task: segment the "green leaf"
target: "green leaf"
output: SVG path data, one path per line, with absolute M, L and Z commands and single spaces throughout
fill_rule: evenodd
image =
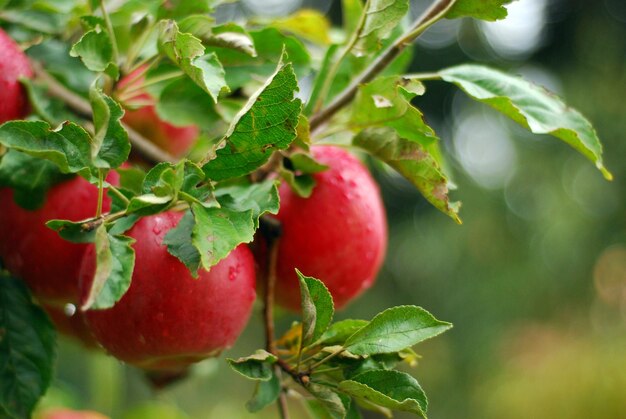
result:
M 395 27 L 397 27 L 410 8 L 408 0 L 371 0 L 366 3 L 366 9 L 362 12 L 365 14 L 363 24 L 357 35 L 357 40 L 352 50 L 357 56 L 365 55 L 372 52 L 379 50 L 382 45 L 381 40 L 389 35 Z
M 301 152 L 296 152 L 289 155 L 288 159 L 289 163 L 294 170 L 300 173 L 309 174 L 319 173 L 324 171 L 328 169 L 328 166 L 320 163 L 315 160 L 310 154 Z
M 43 395 L 50 384 L 53 373 L 53 366 L 56 355 L 56 339 L 54 327 L 43 310 L 34 304 L 24 283 L 0 271 L 0 417 L 11 419 L 29 418 L 37 402 Z
M 394 130 L 386 128 L 371 128 L 362 131 L 353 140 L 353 145 L 362 148 L 377 158 L 391 166 L 412 183 L 431 204 L 460 224 L 458 213 L 461 204 L 457 202 L 450 202 L 448 195 L 448 181 L 439 164 L 427 148 L 416 142 L 410 141 L 399 137 Z
M 313 342 L 317 341 L 328 328 L 332 320 L 334 313 L 334 307 L 332 298 L 330 293 L 324 284 L 320 281 L 312 277 L 304 276 L 300 271 L 296 269 L 300 284 L 303 325 L 302 338 L 302 347 L 306 347 Z
M 320 345 L 343 345 L 347 339 L 368 324 L 369 324 L 369 321 L 356 319 L 347 319 L 333 323 L 320 338 L 316 343 Z
M 595 163 L 606 179 L 611 180 L 613 175 L 604 167 L 602 159 L 602 146 L 596 133 L 590 122 L 576 110 L 569 107 L 553 94 L 542 87 L 538 86 L 518 77 L 512 76 L 490 68 L 478 65 L 462 65 L 439 71 L 443 80 L 457 84 L 472 98 L 487 104 L 536 134 L 549 134 L 561 139 Z
M 96 238 L 96 230 L 85 230 L 84 227 L 85 221 L 74 222 L 66 220 L 51 220 L 46 222 L 47 227 L 55 231 L 65 240 L 75 243 L 93 243 Z
M 277 215 L 279 208 L 279 196 L 277 184 L 274 180 L 269 179 L 262 182 L 242 185 L 236 185 L 218 188 L 215 192 L 215 196 L 222 207 L 239 212 L 252 211 L 252 216 L 254 223 L 254 228 L 258 229 L 258 220 L 262 215 L 267 213 Z
M 277 376 L 272 371 L 270 380 L 264 381 L 258 381 L 252 399 L 245 404 L 248 411 L 253 413 L 259 411 L 273 403 L 277 400 L 281 390 L 280 382 Z
M 188 77 L 209 94 L 216 104 L 221 91 L 228 92 L 229 90 L 224 78 L 225 74 L 221 64 L 214 53 L 204 54 L 205 49 L 200 40 L 189 33 L 181 33 L 175 21 L 170 20 L 168 21 L 163 21 L 159 23 L 159 48 L 182 70 L 186 73 Z
M 96 267 L 92 284 L 86 299 L 83 303 L 81 309 L 108 309 L 121 299 L 130 286 L 135 260 L 135 252 L 131 246 L 135 240 L 125 236 L 115 236 L 108 233 L 105 226 L 101 225 L 96 231 L 95 243 Z
M 40 207 L 44 204 L 47 192 L 51 187 L 71 177 L 61 173 L 57 165 L 49 161 L 36 158 L 14 150 L 10 150 L 0 158 L 0 187 L 8 187 L 13 189 L 13 197 L 16 203 L 22 207 L 29 210 L 34 210 Z
M 315 80 L 312 88 L 310 97 L 306 104 L 304 112 L 306 115 L 310 115 L 316 110 L 315 107 L 318 101 L 330 71 L 334 63 L 335 56 L 340 46 L 336 44 L 332 44 L 327 50 L 321 65 L 315 77 Z M 361 2 L 358 0 L 354 0 L 359 3 Z
M 180 260 L 190 271 L 195 279 L 198 277 L 198 270 L 201 266 L 201 259 L 199 250 L 194 245 L 191 238 L 195 222 L 194 215 L 188 210 L 180 220 L 176 227 L 172 228 L 164 237 L 163 244 L 167 246 L 168 252 Z
M 88 133 L 81 127 L 71 122 L 65 122 L 59 130 L 53 130 L 48 123 L 40 121 L 10 121 L 0 126 L 0 144 L 12 149 L 23 152 L 31 156 L 48 160 L 57 165 L 62 173 L 75 173 L 82 172 L 91 167 L 90 143 L 91 139 Z
M 192 231 L 192 243 L 199 250 L 202 268 L 208 269 L 227 256 L 238 244 L 251 242 L 254 236 L 255 228 L 253 217 L 254 212 L 251 210 L 240 212 L 224 208 L 206 208 L 199 204 L 192 204 L 191 208 L 195 219 L 195 224 Z
M 410 101 L 416 94 L 424 92 L 421 82 L 407 78 L 394 76 L 380 78 L 359 88 L 352 110 L 351 124 L 356 128 L 364 128 L 374 126 L 385 126 L 395 129 L 399 136 L 426 146 L 438 141 L 434 131 L 424 122 L 422 113 L 416 108 L 412 106 Z
M 257 53 L 255 48 L 253 39 L 247 31 L 242 27 L 233 23 L 225 23 L 225 24 L 213 27 L 210 34 L 202 37 L 203 43 L 206 45 L 231 49 L 247 55 L 251 57 L 257 57 Z
M 280 30 L 289 32 L 308 41 L 323 45 L 330 44 L 330 24 L 325 15 L 318 11 L 313 9 L 301 9 L 289 16 L 272 21 L 270 25 Z
M 102 168 L 117 168 L 128 159 L 131 148 L 127 133 L 121 124 L 121 119 L 124 113 L 121 106 L 115 101 L 100 90 L 94 82 L 90 91 L 90 101 L 93 112 L 93 119 L 95 130 L 94 138 L 91 144 L 91 153 L 95 167 Z
M 315 180 L 312 176 L 308 175 L 298 175 L 292 171 L 283 168 L 279 172 L 280 176 L 292 189 L 297 195 L 303 198 L 306 198 L 310 197 L 316 184 Z
M 257 350 L 253 355 L 236 359 L 227 359 L 227 361 L 233 370 L 234 370 L 245 377 L 252 380 L 269 381 L 273 376 L 272 365 L 277 361 L 277 357 L 270 353 L 264 350 Z
M 428 312 L 420 307 L 414 306 L 398 306 L 386 310 L 375 316 L 370 323 L 359 330 L 346 340 L 344 347 L 352 353 L 358 355 L 367 355 L 397 352 L 440 334 L 453 327 L 450 323 L 437 320 Z
M 281 60 L 284 50 L 289 58 L 289 62 L 293 67 L 294 71 L 299 79 L 305 76 L 310 72 L 311 60 L 307 49 L 302 42 L 292 36 L 286 36 L 274 28 L 266 28 L 260 30 L 248 32 L 252 38 L 257 53 L 257 57 L 252 57 L 247 53 L 230 48 L 210 47 L 206 49 L 215 51 L 224 67 L 226 74 L 226 81 L 229 87 L 234 90 L 243 86 L 252 81 L 267 79 L 275 72 L 277 63 Z
M 119 72 L 114 62 L 113 47 L 109 34 L 98 25 L 95 28 L 85 33 L 71 48 L 70 53 L 71 57 L 79 57 L 88 69 L 95 72 L 106 72 L 116 78 Z
M 310 394 L 314 396 L 319 402 L 331 419 L 344 419 L 350 404 L 350 398 L 340 396 L 337 392 L 322 384 L 310 382 L 306 387 Z
M 428 405 L 426 396 L 419 384 L 414 378 L 407 374 L 402 372 L 390 370 L 376 370 L 365 372 L 354 377 L 350 380 L 346 380 L 339 383 L 339 389 L 344 392 L 355 397 L 377 405 L 395 410 L 406 411 L 419 415 L 425 418 Z
M 293 96 L 298 89 L 297 82 L 291 64 L 284 64 L 280 62 L 275 72 L 267 81 L 264 86 L 255 93 L 234 120 L 225 136 L 220 143 L 216 158 L 206 163 L 203 168 L 209 179 L 216 181 L 238 177 L 250 173 L 267 162 L 273 151 L 287 148 L 296 137 L 296 129 L 301 108 L 301 101 Z
M 507 16 L 507 9 L 503 6 L 510 3 L 514 0 L 456 0 L 456 1 L 444 17 L 451 19 L 466 17 L 470 17 L 489 21 L 493 21 L 503 19 Z
M 214 99 L 202 89 L 198 89 L 197 85 L 190 79 L 186 77 L 182 77 L 175 80 L 165 86 L 161 91 L 156 106 L 157 111 L 160 117 L 167 121 L 176 125 L 183 126 L 195 125 L 208 130 L 214 128 L 216 124 L 220 121 L 220 117 L 216 109 Z

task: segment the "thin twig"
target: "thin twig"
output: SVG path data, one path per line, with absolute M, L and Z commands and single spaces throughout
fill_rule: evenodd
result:
M 380 55 L 339 94 L 335 97 L 327 107 L 316 113 L 309 119 L 311 135 L 313 134 L 354 98 L 360 85 L 371 81 L 399 56 L 402 51 L 409 45 L 431 25 L 443 17 L 448 10 L 452 7 L 456 0 L 437 0 L 418 18 L 414 24 L 404 35 L 399 38 Z
M 278 251 L 278 247 L 282 231 L 280 223 L 276 220 L 271 218 L 266 217 L 261 219 L 260 227 L 267 241 L 268 250 L 267 254 L 265 278 L 266 280 L 264 298 L 264 322 L 266 342 L 266 350 L 272 354 L 276 354 L 274 319 L 273 317 L 276 279 L 276 270 Z M 279 414 L 282 419 L 289 419 L 288 409 L 286 395 L 283 387 L 281 389 L 277 403 Z M 274 366 L 274 371 L 278 378 L 282 383 L 282 371 L 281 360 Z M 287 373 L 290 370 L 287 364 Z
M 89 119 L 92 119 L 92 110 L 88 101 L 79 95 L 68 89 L 49 74 L 37 63 L 33 63 L 37 79 L 45 83 L 48 89 L 48 93 L 53 96 L 63 100 L 66 105 L 80 115 Z M 136 151 L 149 160 L 153 162 L 176 162 L 177 159 L 165 151 L 161 149 L 126 124 L 122 122 L 122 125 L 127 132 L 131 143 Z

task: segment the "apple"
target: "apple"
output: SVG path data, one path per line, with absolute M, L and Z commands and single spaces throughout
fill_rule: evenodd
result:
M 13 39 L 0 28 L 0 124 L 10 120 L 20 119 L 27 115 L 29 110 L 27 95 L 19 81 L 19 77 L 33 77 L 33 71 L 27 57 Z
M 112 308 L 101 310 L 89 310 L 85 312 L 87 323 L 97 341 L 112 355 L 121 360 L 147 370 L 180 371 L 188 365 L 208 357 L 215 356 L 233 344 L 247 323 L 255 297 L 255 272 L 253 256 L 245 245 L 238 246 L 226 257 L 208 271 L 200 270 L 198 278 L 193 278 L 187 267 L 179 260 L 170 254 L 162 239 L 181 219 L 183 212 L 168 211 L 163 213 L 141 218 L 126 234 L 136 240 L 133 246 L 136 256 L 135 265 L 130 288 Z M 92 283 L 95 270 L 95 250 L 91 245 L 85 256 L 81 273 L 81 284 L 83 295 L 87 295 Z
M 121 79 L 117 86 L 118 93 L 123 97 L 122 102 L 126 109 L 123 121 L 132 128 L 164 150 L 176 157 L 183 157 L 190 149 L 199 135 L 199 129 L 196 125 L 184 126 L 177 126 L 161 119 L 156 111 L 155 100 L 143 87 L 146 69 L 144 65 Z
M 14 202 L 12 189 L 0 187 L 0 257 L 9 271 L 26 282 L 36 297 L 42 302 L 60 307 L 68 303 L 77 304 L 79 299 L 78 275 L 83 255 L 88 245 L 72 243 L 61 238 L 58 233 L 48 228 L 44 223 L 53 219 L 62 219 L 77 221 L 95 216 L 97 207 L 98 188 L 77 175 L 52 187 L 47 193 L 45 203 L 39 209 L 32 211 L 24 209 Z M 107 178 L 108 183 L 117 184 L 120 176 L 112 170 Z M 103 210 L 108 211 L 110 207 L 110 199 L 105 195 Z
M 108 417 L 97 412 L 85 410 L 78 411 L 65 408 L 56 408 L 44 411 L 38 418 L 41 419 L 109 419 Z
M 276 281 L 276 302 L 287 309 L 296 311 L 300 309 L 300 297 L 299 282 L 295 271 L 296 267 L 305 275 L 314 277 L 324 282 L 333 297 L 336 308 L 342 308 L 372 285 L 383 261 L 387 243 L 387 229 L 385 211 L 378 186 L 365 166 L 355 157 L 341 148 L 330 146 L 315 146 L 310 150 L 317 161 L 328 166 L 328 170 L 313 175 L 317 183 L 310 198 L 301 198 L 284 182 L 279 189 L 281 206 L 276 218 L 282 223 L 282 234 L 278 246 Z

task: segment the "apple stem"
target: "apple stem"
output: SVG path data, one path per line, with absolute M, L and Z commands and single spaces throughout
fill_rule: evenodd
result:
M 36 78 L 44 83 L 48 89 L 48 93 L 52 96 L 62 100 L 67 106 L 79 115 L 92 119 L 92 113 L 91 106 L 87 100 L 67 88 L 44 70 L 40 64 L 33 62 L 33 67 L 36 74 Z M 133 149 L 152 162 L 175 162 L 178 160 L 157 146 L 124 123 L 121 124 L 127 132 L 130 141 L 133 146 Z
M 310 126 L 310 131 L 312 135 L 323 125 L 328 121 L 340 110 L 352 101 L 356 94 L 360 85 L 368 82 L 372 80 L 384 70 L 409 45 L 430 26 L 445 16 L 448 10 L 452 7 L 456 0 L 437 0 L 423 13 L 407 31 L 404 35 L 400 37 L 381 54 L 340 93 L 335 97 L 327 107 L 314 114 L 309 120 Z

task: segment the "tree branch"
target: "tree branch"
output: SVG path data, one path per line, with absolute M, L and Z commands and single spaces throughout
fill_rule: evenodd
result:
M 64 86 L 44 70 L 41 65 L 35 62 L 33 66 L 36 78 L 46 84 L 49 94 L 62 100 L 70 108 L 78 114 L 89 119 L 92 119 L 92 110 L 88 101 L 79 95 L 73 92 Z M 136 151 L 149 160 L 155 163 L 164 161 L 171 162 L 175 162 L 178 160 L 160 148 L 124 123 L 122 121 L 122 125 L 127 132 L 131 143 Z
M 265 276 L 264 309 L 263 307 L 266 345 L 266 350 L 272 354 L 276 354 L 274 321 L 273 317 L 274 313 L 274 299 L 276 279 L 276 268 L 278 252 L 278 246 L 282 232 L 282 228 L 280 222 L 276 219 L 265 216 L 260 218 L 260 230 L 267 243 L 267 251 Z M 280 360 L 274 367 L 274 372 L 281 382 L 281 389 L 277 403 L 280 417 L 283 419 L 289 419 L 289 415 L 285 390 L 282 386 L 282 368 Z M 289 368 L 285 371 L 289 372 Z
M 448 10 L 452 7 L 456 0 L 437 0 L 420 16 L 409 30 L 404 35 L 399 38 L 380 55 L 339 94 L 335 97 L 327 107 L 316 113 L 309 120 L 311 133 L 313 134 L 325 123 L 329 120 L 340 110 L 345 106 L 352 101 L 356 94 L 360 85 L 371 81 L 399 56 L 402 51 L 409 45 L 430 26 L 443 17 Z

